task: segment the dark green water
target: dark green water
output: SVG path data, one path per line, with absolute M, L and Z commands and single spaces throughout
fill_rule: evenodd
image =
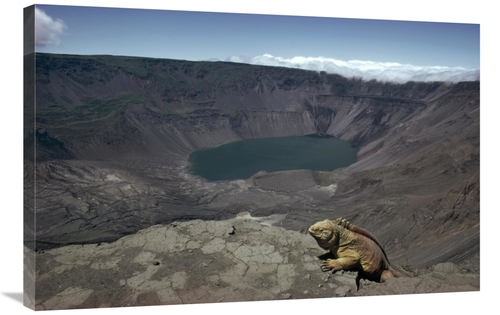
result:
M 352 147 L 347 142 L 331 137 L 295 136 L 288 137 L 257 139 L 249 139 L 230 143 L 215 147 L 199 150 L 191 153 L 188 160 L 191 168 L 191 172 L 204 178 L 209 181 L 245 179 L 262 170 L 269 172 L 285 170 L 302 169 L 308 169 L 318 171 L 329 171 L 355 163 L 358 149 Z

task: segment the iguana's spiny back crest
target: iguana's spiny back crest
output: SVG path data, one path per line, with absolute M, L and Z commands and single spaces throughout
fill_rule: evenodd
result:
M 341 226 L 349 230 L 350 231 L 357 233 L 366 237 L 370 239 L 375 242 L 382 251 L 384 255 L 388 262 L 389 262 L 387 255 L 383 247 L 380 243 L 376 238 L 376 237 L 366 230 L 362 228 L 352 224 L 344 218 L 340 217 L 338 218 L 330 221 L 334 224 L 336 224 Z

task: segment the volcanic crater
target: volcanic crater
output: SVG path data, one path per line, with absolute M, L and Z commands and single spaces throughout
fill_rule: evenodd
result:
M 37 53 L 25 57 L 25 80 L 36 83 L 36 89 L 25 89 L 24 159 L 25 195 L 25 246 L 37 251 L 68 245 L 110 242 L 154 225 L 193 220 L 227 220 L 245 212 L 259 218 L 276 215 L 272 224 L 291 230 L 305 232 L 311 223 L 328 218 L 343 217 L 375 234 L 394 263 L 422 268 L 442 262 L 460 263 L 479 256 L 479 82 L 447 83 L 443 82 L 395 84 L 303 70 L 222 62 L 206 62 L 110 56 L 53 55 Z M 196 150 L 245 139 L 310 135 L 332 136 L 348 142 L 359 149 L 356 163 L 333 171 L 293 170 L 267 173 L 260 171 L 248 179 L 210 182 L 192 174 L 188 167 L 188 155 Z

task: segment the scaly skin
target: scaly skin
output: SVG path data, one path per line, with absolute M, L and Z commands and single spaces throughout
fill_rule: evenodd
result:
M 326 220 L 318 222 L 311 226 L 308 231 L 311 236 L 315 239 L 320 247 L 331 252 L 335 259 L 328 259 L 320 264 L 323 271 L 331 271 L 335 272 L 341 270 L 358 271 L 358 275 L 356 279 L 356 284 L 359 291 L 359 280 L 363 278 L 373 281 L 380 282 L 384 282 L 388 279 L 394 277 L 400 277 L 405 275 L 398 272 L 391 267 L 385 252 L 380 244 L 373 235 L 361 228 L 354 226 L 344 219 L 340 218 L 333 220 Z
M 351 231 L 365 236 L 374 241 L 380 248 L 383 252 L 387 260 L 388 260 L 387 255 L 384 250 L 383 247 L 376 238 L 376 237 L 366 230 L 360 227 L 354 225 L 345 219 L 341 217 L 330 221 L 336 224 L 340 225 L 345 228 Z

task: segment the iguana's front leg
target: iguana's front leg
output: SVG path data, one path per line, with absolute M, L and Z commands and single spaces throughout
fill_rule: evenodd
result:
M 332 270 L 334 272 L 341 270 L 348 270 L 353 268 L 357 265 L 359 260 L 354 258 L 342 257 L 343 258 L 333 259 L 327 259 L 326 261 L 322 261 L 321 264 L 321 268 L 324 272 Z

